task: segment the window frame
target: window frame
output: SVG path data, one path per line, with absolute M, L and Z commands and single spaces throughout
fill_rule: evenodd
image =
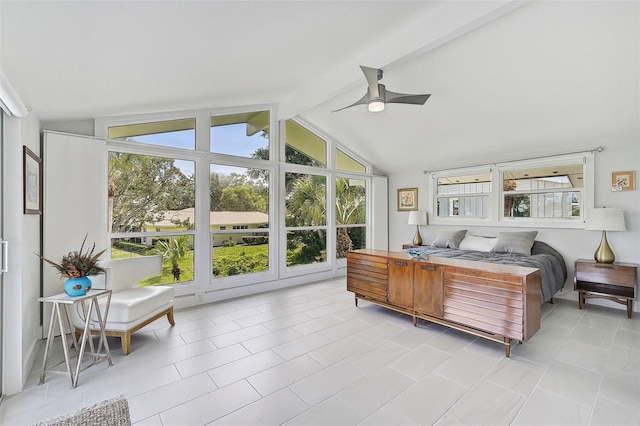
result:
M 372 197 L 374 169 L 370 163 L 334 138 L 299 117 L 290 119 L 325 142 L 326 165 L 322 168 L 286 163 L 284 134 L 286 119 L 278 119 L 276 112 L 277 106 L 273 104 L 260 104 L 241 107 L 214 108 L 95 118 L 94 123 L 95 136 L 106 140 L 107 150 L 195 161 L 195 176 L 208 176 L 211 164 L 270 169 L 270 184 L 269 207 L 270 227 L 264 230 L 269 232 L 269 271 L 212 279 L 204 279 L 211 276 L 212 252 L 209 228 L 209 184 L 196 177 L 196 203 L 194 249 L 194 272 L 195 280 L 175 287 L 177 297 L 188 297 L 200 292 L 211 294 L 238 295 L 280 287 L 279 280 L 291 278 L 295 282 L 306 282 L 305 276 L 315 279 L 346 273 L 346 259 L 335 259 L 336 246 L 335 205 L 335 177 L 352 174 L 356 178 L 366 180 L 366 243 L 368 248 L 372 241 Z M 286 230 L 284 220 L 284 177 L 286 172 L 326 175 L 327 195 L 326 240 L 327 262 L 286 267 Z M 210 124 L 212 116 L 267 111 L 270 117 L 269 160 L 263 160 L 210 152 Z M 108 127 L 120 126 L 196 117 L 196 150 L 191 150 L 108 139 Z M 349 172 L 336 169 L 336 148 L 365 166 L 365 173 Z M 250 290 L 257 287 L 263 290 Z
M 593 206 L 594 200 L 594 168 L 595 156 L 593 150 L 571 154 L 567 154 L 500 163 L 482 166 L 456 169 L 449 169 L 436 172 L 425 172 L 430 175 L 428 185 L 429 198 L 430 224 L 439 225 L 470 226 L 489 226 L 535 228 L 571 228 L 582 229 L 585 225 L 585 219 L 584 215 L 587 209 Z M 550 218 L 504 217 L 504 192 L 502 183 L 504 172 L 522 169 L 550 167 L 575 164 L 582 163 L 583 167 L 583 188 L 572 188 L 570 192 L 578 192 L 582 194 L 581 199 L 580 218 Z M 456 217 L 452 216 L 444 217 L 436 217 L 437 205 L 437 179 L 445 177 L 485 173 L 489 170 L 491 177 L 490 207 L 488 217 L 484 219 L 480 218 Z

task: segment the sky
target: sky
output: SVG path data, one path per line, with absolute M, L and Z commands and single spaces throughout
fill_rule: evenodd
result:
M 246 124 L 241 123 L 229 125 L 210 127 L 210 136 L 211 144 L 210 148 L 212 152 L 243 157 L 249 157 L 259 148 L 268 147 L 268 139 L 262 137 L 260 132 L 252 136 L 246 136 Z M 195 129 L 148 135 L 143 135 L 132 137 L 138 142 L 150 144 L 191 150 L 195 149 Z M 175 160 L 175 165 L 186 175 L 192 175 L 194 172 L 194 161 Z M 223 174 L 237 173 L 245 169 L 235 167 L 219 166 L 215 166 L 215 172 Z

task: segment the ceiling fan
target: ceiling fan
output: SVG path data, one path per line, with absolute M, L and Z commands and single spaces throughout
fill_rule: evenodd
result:
M 335 112 L 358 105 L 362 105 L 367 104 L 369 112 L 379 112 L 384 110 L 386 103 L 401 103 L 419 105 L 423 105 L 432 94 L 408 94 L 398 93 L 386 90 L 385 85 L 377 82 L 383 78 L 383 70 L 364 66 L 360 66 L 368 83 L 368 89 L 366 94 L 356 102 L 350 105 L 334 111 Z

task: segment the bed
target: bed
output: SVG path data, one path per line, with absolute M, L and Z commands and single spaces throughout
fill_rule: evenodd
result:
M 457 248 L 426 246 L 408 249 L 407 252 L 414 257 L 419 258 L 430 256 L 452 258 L 490 263 L 516 265 L 540 269 L 542 303 L 551 301 L 555 294 L 563 288 L 568 275 L 566 266 L 563 256 L 556 250 L 542 241 L 534 241 L 529 255 L 522 253 L 468 250 Z

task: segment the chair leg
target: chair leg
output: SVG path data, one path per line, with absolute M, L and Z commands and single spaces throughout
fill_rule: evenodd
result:
M 172 306 L 167 314 L 167 317 L 170 324 L 173 326 L 175 325 L 174 315 L 174 311 Z
M 131 341 L 131 336 L 129 332 L 124 332 L 121 337 L 121 343 L 122 347 L 123 355 L 128 355 L 130 351 Z

